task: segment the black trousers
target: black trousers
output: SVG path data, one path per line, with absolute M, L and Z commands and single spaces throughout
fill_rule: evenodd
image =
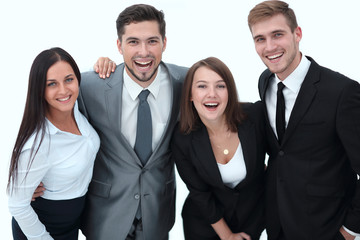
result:
M 77 240 L 80 224 L 80 219 L 84 206 L 85 200 L 85 196 L 82 197 L 68 200 L 48 200 L 40 197 L 36 199 L 36 201 L 32 202 L 31 205 L 38 216 L 40 221 L 45 225 L 46 229 L 55 240 Z M 27 239 L 15 219 L 13 217 L 12 224 L 13 240 L 25 240 Z

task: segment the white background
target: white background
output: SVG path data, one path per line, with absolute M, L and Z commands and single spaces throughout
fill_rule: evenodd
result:
M 26 97 L 28 76 L 33 59 L 42 50 L 57 46 L 64 48 L 73 56 L 82 71 L 89 70 L 99 56 L 108 56 L 119 63 L 123 60 L 116 47 L 116 27 L 115 22 L 118 15 L 124 8 L 140 1 L 121 0 L 85 1 L 64 0 L 60 1 L 38 0 L 2 1 L 0 12 L 0 54 L 1 84 L 0 104 L 1 109 L 0 128 L 0 213 L 1 239 L 11 239 L 10 217 L 7 207 L 6 187 L 10 155 L 22 117 Z M 255 52 L 251 36 L 247 24 L 247 16 L 251 8 L 260 0 L 181 0 L 145 0 L 141 3 L 148 3 L 164 11 L 167 24 L 167 48 L 163 56 L 164 61 L 190 67 L 195 61 L 210 56 L 218 57 L 229 66 L 236 80 L 240 101 L 258 101 L 257 84 L 258 77 L 265 67 Z M 314 58 L 319 64 L 340 72 L 358 81 L 360 80 L 358 72 L 360 51 L 359 4 L 357 0 L 305 0 L 299 1 L 289 0 L 290 6 L 294 9 L 303 32 L 303 38 L 299 46 L 303 53 Z M 170 234 L 170 240 L 183 240 L 180 211 L 187 192 L 182 181 L 178 178 L 177 207 L 177 219 L 174 227 Z

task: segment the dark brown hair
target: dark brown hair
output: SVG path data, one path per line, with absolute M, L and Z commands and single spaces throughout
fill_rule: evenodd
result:
M 78 80 L 80 86 L 81 76 L 78 66 L 71 55 L 61 48 L 52 48 L 43 51 L 35 58 L 31 67 L 29 78 L 27 96 L 23 117 L 14 147 L 12 153 L 9 171 L 8 184 L 8 189 L 9 191 L 10 182 L 15 182 L 17 179 L 17 174 L 19 158 L 23 147 L 30 137 L 34 134 L 35 140 L 32 146 L 28 167 L 29 170 L 37 152 L 39 149 L 45 134 L 45 118 L 46 110 L 48 105 L 45 99 L 45 92 L 47 76 L 47 73 L 50 67 L 59 61 L 64 61 L 70 64 Z
M 285 17 L 290 28 L 293 33 L 294 31 L 298 26 L 295 14 L 293 10 L 294 9 L 289 8 L 289 4 L 286 4 L 288 3 L 281 1 L 273 0 L 271 1 L 265 1 L 256 5 L 250 12 L 248 16 L 248 23 L 250 30 L 253 25 L 261 21 L 267 20 L 267 19 L 276 15 L 281 14 Z
M 242 120 L 244 115 L 243 114 L 240 103 L 238 101 L 237 91 L 234 79 L 230 70 L 222 61 L 217 58 L 213 57 L 208 58 L 204 59 L 197 62 L 190 68 L 186 76 L 183 87 L 182 92 L 180 107 L 180 132 L 187 134 L 196 129 L 200 122 L 201 121 L 197 112 L 191 100 L 191 96 L 193 81 L 194 76 L 196 71 L 201 67 L 205 67 L 217 73 L 225 82 L 228 93 L 228 102 L 224 112 L 226 120 L 229 130 L 234 132 L 237 131 L 237 126 Z
M 163 12 L 158 10 L 152 6 L 151 5 L 141 4 L 136 4 L 129 7 L 128 7 L 120 13 L 116 21 L 116 23 L 118 38 L 121 43 L 122 39 L 122 35 L 125 33 L 125 26 L 130 24 L 132 23 L 136 23 L 146 21 L 157 21 L 159 25 L 159 31 L 161 35 L 163 41 L 165 38 L 165 32 L 166 24 L 164 18 L 164 14 Z

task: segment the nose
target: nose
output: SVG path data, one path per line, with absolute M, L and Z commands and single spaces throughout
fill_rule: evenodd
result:
M 139 54 L 142 56 L 147 56 L 148 54 L 148 47 L 146 43 L 141 43 L 143 44 L 140 44 Z
M 214 97 L 216 94 L 216 88 L 213 86 L 209 86 L 208 89 L 208 96 L 210 97 Z
M 59 83 L 59 89 L 58 87 L 59 90 L 60 95 L 61 94 L 65 94 L 66 92 L 66 88 L 65 84 L 61 83 L 60 85 Z
M 275 42 L 271 39 L 267 39 L 266 42 L 266 50 L 270 52 L 271 51 L 275 50 L 276 49 L 276 45 Z

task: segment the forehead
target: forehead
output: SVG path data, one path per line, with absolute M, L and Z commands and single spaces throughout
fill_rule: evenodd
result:
M 74 71 L 69 63 L 65 61 L 58 61 L 55 63 L 48 69 L 47 74 L 47 78 L 54 78 L 60 75 L 61 76 L 70 74 L 74 74 Z
M 277 15 L 267 18 L 264 19 L 252 25 L 251 30 L 253 37 L 255 37 L 259 35 L 265 35 L 270 34 L 276 31 L 291 31 L 290 27 L 285 17 L 281 14 L 277 14 Z
M 215 80 L 223 80 L 221 76 L 213 70 L 207 67 L 203 66 L 201 66 L 195 71 L 194 76 L 194 81 L 198 81 L 200 80 L 204 81 Z
M 128 37 L 135 38 L 146 38 L 156 36 L 161 36 L 159 28 L 159 23 L 156 21 L 143 21 L 141 22 L 133 22 L 129 24 L 124 27 L 124 33 L 123 38 L 130 38 Z

